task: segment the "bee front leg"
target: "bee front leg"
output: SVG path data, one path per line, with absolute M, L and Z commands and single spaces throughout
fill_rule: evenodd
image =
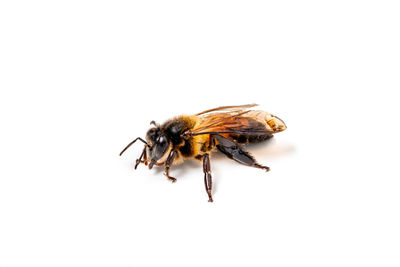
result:
M 211 170 L 210 165 L 209 154 L 204 154 L 203 159 L 203 168 L 204 176 L 205 188 L 209 198 L 208 202 L 213 202 L 212 195 L 212 181 Z
M 172 149 L 168 156 L 166 161 L 165 166 L 164 175 L 172 182 L 176 182 L 176 178 L 170 176 L 169 174 L 169 170 L 173 163 L 174 159 L 176 155 L 176 151 Z
M 146 161 L 147 163 L 147 158 L 146 145 L 143 150 L 143 151 L 140 156 L 136 161 L 136 163 L 134 169 L 136 170 L 139 164 L 141 163 L 145 163 L 147 166 Z

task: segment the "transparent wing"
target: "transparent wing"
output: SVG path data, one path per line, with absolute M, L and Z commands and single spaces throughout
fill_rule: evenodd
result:
M 214 112 L 215 108 L 210 114 L 209 112 L 199 115 L 200 122 L 195 128 L 191 130 L 189 134 L 194 135 L 218 133 L 219 134 L 225 133 L 236 134 L 247 134 L 245 135 L 275 133 L 280 132 L 286 129 L 285 123 L 277 117 L 264 111 L 254 110 L 248 110 L 238 109 L 233 111 L 229 108 L 227 112 Z
M 233 111 L 242 111 L 249 108 L 257 106 L 259 104 L 246 104 L 246 105 L 228 106 L 223 106 L 207 110 L 203 111 L 199 113 L 195 114 L 196 116 L 212 112 L 219 111 L 224 111 L 228 112 Z

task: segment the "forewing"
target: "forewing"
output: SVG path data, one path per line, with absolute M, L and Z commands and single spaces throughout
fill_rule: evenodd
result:
M 191 134 L 194 135 L 217 133 L 246 134 L 246 135 L 259 134 L 276 133 L 285 130 L 286 127 L 282 120 L 273 115 L 263 111 L 251 110 L 246 111 L 240 110 L 214 113 L 209 114 L 205 114 L 198 116 L 200 118 L 200 122 L 195 129 L 192 129 Z
M 287 128 L 285 124 L 281 119 L 274 115 L 264 111 L 254 110 L 253 110 L 246 114 L 246 115 L 259 121 L 265 124 L 266 127 L 269 132 L 273 133 L 277 133 L 283 131 Z
M 196 116 L 200 115 L 217 111 L 233 112 L 236 111 L 242 111 L 249 108 L 257 106 L 259 104 L 246 104 L 246 105 L 228 106 L 223 106 L 211 109 L 206 110 L 199 113 L 195 114 Z

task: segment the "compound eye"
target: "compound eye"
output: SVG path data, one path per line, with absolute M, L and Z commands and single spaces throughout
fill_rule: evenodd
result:
M 163 156 L 167 149 L 169 144 L 168 145 L 168 140 L 165 136 L 161 135 L 157 140 L 156 142 L 155 151 L 155 157 L 159 159 L 160 158 Z
M 165 136 L 161 135 L 157 140 L 157 144 L 162 145 L 166 145 L 164 144 L 168 143 L 167 138 Z

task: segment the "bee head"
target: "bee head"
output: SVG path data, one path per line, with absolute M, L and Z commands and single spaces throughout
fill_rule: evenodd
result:
M 160 127 L 154 127 L 149 129 L 146 135 L 146 141 L 147 139 L 149 145 L 147 148 L 147 153 L 150 160 L 149 168 L 151 169 L 156 162 L 162 158 L 166 156 L 167 153 L 170 149 L 170 141 L 168 137 L 161 131 Z

